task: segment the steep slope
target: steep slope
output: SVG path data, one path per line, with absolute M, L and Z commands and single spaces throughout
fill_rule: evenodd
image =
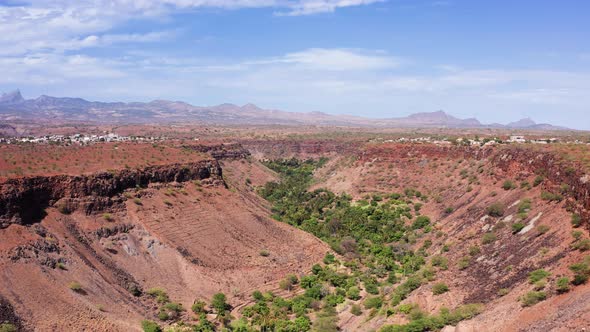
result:
M 484 303 L 484 313 L 474 319 L 460 323 L 456 331 L 530 331 L 569 330 L 590 325 L 590 286 L 570 286 L 570 292 L 557 291 L 556 285 L 558 278 L 567 277 L 571 282 L 573 274 L 569 267 L 584 260 L 586 249 L 576 250 L 581 242 L 575 236 L 588 239 L 590 195 L 587 177 L 575 163 L 565 162 L 553 153 L 524 149 L 490 149 L 447 147 L 428 145 L 375 144 L 359 150 L 357 162 L 350 162 L 346 157 L 330 162 L 316 174 L 317 183 L 314 188 L 327 187 L 336 192 L 346 192 L 359 199 L 369 199 L 375 194 L 385 196 L 395 192 L 409 198 L 420 191 L 418 212 L 434 220 L 432 232 L 418 235 L 414 248 L 424 248 L 430 258 L 438 256 L 449 262 L 446 269 L 435 268 L 437 277 L 414 291 L 403 303 L 416 304 L 425 312 L 436 313 L 444 306 L 452 308 L 465 303 Z M 364 315 L 357 317 L 348 313 L 345 306 L 340 312 L 344 330 L 368 331 L 390 324 L 402 324 L 408 322 L 404 315 L 382 313 L 371 319 Z M 523 307 L 522 297 L 537 287 L 544 291 L 548 299 L 532 307 Z M 550 273 L 544 286 L 533 286 L 528 280 L 530 272 L 542 268 Z M 433 286 L 437 283 L 447 284 L 450 291 L 441 295 L 433 295 Z M 575 214 L 585 229 L 575 228 L 570 221 Z M 454 331 L 450 326 L 445 331 Z
M 23 330 L 49 331 L 62 330 L 123 331 L 139 330 L 141 318 L 155 318 L 159 305 L 144 292 L 153 287 L 164 288 L 172 300 L 182 303 L 186 309 L 197 299 L 209 300 L 213 294 L 220 291 L 226 293 L 230 304 L 239 305 L 253 290 L 272 288 L 285 274 L 305 272 L 328 251 L 327 246 L 310 235 L 270 219 L 266 203 L 253 193 L 242 177 L 223 176 L 217 160 L 211 159 L 192 164 L 161 166 L 133 171 L 123 170 L 110 173 L 84 176 L 61 176 L 11 179 L 3 185 L 0 197 L 3 201 L 0 253 L 0 299 L 7 304 L 0 313 L 0 320 L 22 325 Z M 235 173 L 262 182 L 273 177 L 258 164 L 242 158 L 223 161 Z M 41 213 L 26 213 L 30 207 Z

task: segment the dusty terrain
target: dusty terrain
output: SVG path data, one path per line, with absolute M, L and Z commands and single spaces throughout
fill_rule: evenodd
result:
M 39 219 L 29 219 L 19 207 L 3 211 L 6 217 L 0 233 L 1 277 L 0 297 L 11 304 L 13 314 L 24 319 L 22 329 L 45 331 L 59 330 L 126 331 L 140 329 L 139 320 L 154 315 L 153 302 L 144 297 L 134 297 L 130 291 L 158 287 L 165 288 L 170 297 L 189 308 L 195 299 L 209 299 L 213 293 L 222 291 L 228 294 L 230 303 L 237 305 L 255 289 L 276 289 L 275 281 L 287 274 L 307 272 L 312 264 L 320 260 L 329 247 L 306 233 L 270 219 L 266 204 L 244 182 L 244 177 L 250 177 L 253 184 L 269 181 L 274 175 L 256 162 L 246 159 L 220 161 L 233 170 L 222 177 L 218 161 L 210 157 L 202 163 L 187 164 L 181 167 L 161 166 L 166 182 L 148 170 L 139 176 L 147 179 L 139 187 L 124 178 L 126 170 L 114 174 L 115 182 L 86 179 L 85 184 L 96 181 L 94 191 L 85 194 L 82 185 L 71 185 L 75 179 L 61 176 L 35 178 L 37 183 L 50 180 L 52 188 L 64 186 L 45 201 L 34 200 L 28 204 L 44 204 L 45 214 Z M 8 207 L 15 200 L 25 200 L 32 195 L 47 194 L 44 190 L 28 185 L 32 193 L 15 191 L 13 183 L 3 186 L 3 204 Z M 67 288 L 72 281 L 83 286 L 79 293 Z M 209 167 L 210 171 L 195 170 L 184 174 L 183 169 Z M 68 204 L 62 205 L 57 196 L 70 197 Z M 259 254 L 263 249 L 270 254 L 264 257 Z M 72 210 L 64 213 L 63 206 Z M 23 214 L 20 218 L 9 214 Z
M 323 188 L 351 195 L 356 202 L 375 194 L 387 195 L 412 189 L 422 192 L 420 213 L 433 219 L 433 230 L 418 237 L 412 245 L 416 249 L 426 245 L 429 255 L 441 255 L 448 259 L 448 269 L 438 271 L 435 279 L 412 292 L 402 303 L 415 303 L 425 312 L 436 313 L 442 306 L 453 308 L 466 303 L 482 303 L 486 310 L 474 318 L 443 329 L 449 331 L 577 331 L 590 325 L 590 284 L 580 285 L 561 295 L 555 288 L 557 278 L 572 275 L 569 266 L 582 260 L 588 253 L 572 248 L 574 229 L 588 237 L 590 200 L 589 151 L 587 146 L 443 147 L 430 144 L 373 143 L 373 136 L 265 138 L 246 135 L 236 144 L 220 145 L 224 138 L 203 142 L 168 141 L 161 144 L 99 144 L 85 147 L 33 146 L 0 146 L 0 266 L 0 321 L 8 321 L 23 330 L 48 331 L 60 330 L 115 331 L 140 330 L 140 320 L 155 317 L 158 305 L 148 296 L 131 294 L 155 287 L 165 288 L 171 298 L 187 308 L 197 299 L 208 299 L 218 291 L 226 293 L 237 317 L 255 289 L 270 290 L 287 297 L 293 295 L 278 288 L 278 281 L 290 273 L 306 274 L 331 248 L 307 232 L 273 220 L 267 202 L 257 195 L 256 188 L 279 177 L 257 160 L 283 158 L 328 158 L 327 163 L 315 172 L 312 189 Z M 349 313 L 351 300 L 336 307 L 341 331 L 374 331 L 385 325 L 407 323 L 405 315 L 366 311 L 358 317 Z M 530 271 L 542 268 L 550 272 L 545 288 L 547 299 L 531 307 L 522 307 L 519 298 L 534 287 L 527 280 Z M 435 297 L 431 289 L 436 282 L 445 282 L 451 290 Z M 581 215 L 581 227 L 573 229 L 572 212 Z M 559 201 L 541 198 L 547 192 L 563 195 Z M 503 206 L 502 213 L 493 214 L 488 210 L 493 203 Z M 494 232 L 494 240 L 483 242 L 484 235 Z M 523 223 L 520 231 L 512 231 L 515 223 Z M 77 291 L 70 289 L 73 281 L 82 287 Z M 508 189 L 502 188 L 508 179 L 514 185 Z M 459 265 L 467 256 L 468 266 Z M 187 321 L 195 319 L 185 312 Z

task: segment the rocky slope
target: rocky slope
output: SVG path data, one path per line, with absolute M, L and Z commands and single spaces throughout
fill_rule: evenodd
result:
M 173 301 L 182 303 L 188 309 L 197 298 L 209 301 L 213 294 L 220 291 L 227 294 L 229 303 L 236 306 L 245 301 L 254 289 L 272 289 L 287 273 L 303 273 L 323 257 L 328 247 L 312 236 L 270 219 L 266 203 L 254 193 L 251 184 L 244 183 L 244 178 L 252 179 L 251 183 L 263 183 L 273 178 L 273 174 L 257 163 L 244 158 L 244 150 L 206 147 L 218 158 L 193 163 L 164 165 L 80 176 L 41 176 L 9 179 L 0 185 L 1 214 L 0 245 L 0 322 L 8 321 L 26 331 L 84 330 L 101 331 L 132 331 L 141 329 L 140 321 L 145 318 L 157 320 L 158 304 L 144 292 L 156 286 L 165 289 Z
M 317 182 L 314 188 L 327 187 L 336 192 L 346 192 L 361 200 L 375 194 L 403 193 L 407 189 L 419 190 L 424 197 L 420 213 L 431 217 L 435 222 L 433 231 L 419 236 L 413 248 L 425 247 L 429 255 L 439 255 L 448 261 L 448 269 L 437 269 L 436 279 L 417 289 L 403 303 L 416 304 L 424 311 L 434 314 L 443 306 L 451 308 L 468 303 L 484 303 L 484 313 L 474 319 L 460 323 L 457 327 L 448 327 L 444 331 L 564 331 L 574 330 L 590 325 L 590 289 L 587 284 L 574 288 L 569 292 L 557 292 L 555 284 L 560 277 L 573 278 L 569 265 L 583 261 L 586 254 L 583 250 L 576 250 L 577 239 L 572 237 L 572 232 L 582 230 L 579 236 L 588 239 L 590 202 L 588 176 L 575 161 L 566 161 L 554 153 L 526 148 L 496 148 L 444 147 L 426 144 L 371 144 L 360 150 L 352 162 L 345 158 L 331 161 L 316 174 Z M 373 317 L 365 314 L 358 317 L 347 312 L 347 306 L 339 310 L 344 331 L 370 331 L 388 324 L 400 324 L 408 322 L 404 315 L 396 314 L 389 316 L 382 312 Z M 548 299 L 532 307 L 522 307 L 522 296 L 535 288 L 528 282 L 529 273 L 537 269 L 543 269 L 551 273 L 547 285 L 543 287 Z M 441 282 L 447 284 L 451 291 L 439 296 L 432 294 L 433 285 Z M 575 213 L 578 217 L 580 228 L 575 228 L 570 221 Z M 502 210 L 497 213 L 489 212 L 490 207 L 496 204 Z M 508 189 L 504 189 L 506 179 L 511 182 Z

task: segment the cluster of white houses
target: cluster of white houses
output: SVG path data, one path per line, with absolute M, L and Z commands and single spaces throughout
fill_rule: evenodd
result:
M 32 143 L 47 144 L 51 143 L 64 144 L 78 144 L 82 145 L 105 142 L 117 142 L 134 141 L 143 142 L 141 141 L 149 142 L 167 139 L 164 137 L 154 137 L 132 136 L 120 136 L 114 133 L 108 133 L 103 135 L 86 135 L 82 134 L 66 135 L 50 135 L 35 137 L 22 137 L 0 138 L 0 143 L 10 144 L 27 143 Z
M 560 141 L 556 138 L 527 139 L 525 136 L 519 135 L 512 135 L 506 141 L 496 137 L 492 138 L 486 138 L 482 139 L 478 138 L 455 138 L 457 139 L 443 138 L 421 137 L 409 138 L 403 137 L 393 140 L 394 139 L 386 140 L 378 139 L 375 141 L 388 142 L 413 143 L 430 143 L 440 145 L 448 145 L 455 144 L 477 146 L 489 146 L 499 144 L 521 143 L 544 144 L 557 143 Z M 574 142 L 567 142 L 570 143 L 584 143 L 580 141 L 576 141 Z

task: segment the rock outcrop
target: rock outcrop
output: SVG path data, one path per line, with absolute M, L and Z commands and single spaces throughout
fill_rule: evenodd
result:
M 104 172 L 91 175 L 73 176 L 68 175 L 27 177 L 9 179 L 0 184 L 0 228 L 5 228 L 12 224 L 32 224 L 38 222 L 44 217 L 46 208 L 60 202 L 60 206 L 66 213 L 81 208 L 88 213 L 122 205 L 124 199 L 118 195 L 127 189 L 146 186 L 151 183 L 183 182 L 193 180 L 201 180 L 215 184 L 223 184 L 221 167 L 216 160 L 205 160 L 193 163 L 152 166 L 141 169 L 127 169 L 111 172 Z

